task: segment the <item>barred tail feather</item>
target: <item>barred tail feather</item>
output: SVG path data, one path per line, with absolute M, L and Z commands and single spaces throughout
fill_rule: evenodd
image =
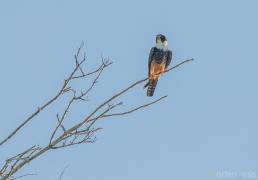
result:
M 155 90 L 158 80 L 151 80 L 150 79 L 149 84 L 147 91 L 147 96 L 149 96 L 149 97 L 153 96 Z

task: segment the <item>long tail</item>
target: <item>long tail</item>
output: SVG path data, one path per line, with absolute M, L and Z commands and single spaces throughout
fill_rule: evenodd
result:
M 150 80 L 149 81 L 149 85 L 147 91 L 147 96 L 151 97 L 152 96 L 153 96 L 155 90 L 158 80 L 156 79 L 152 80 L 154 79 Z

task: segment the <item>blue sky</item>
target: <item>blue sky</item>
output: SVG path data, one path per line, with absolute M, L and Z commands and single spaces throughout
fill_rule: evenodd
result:
M 257 80 L 258 74 L 257 47 L 258 37 L 257 10 L 258 2 L 254 0 L 218 0 L 214 1 L 200 0 L 191 1 L 181 0 L 142 0 L 118 1 L 56 0 L 34 1 L 30 0 L 16 1 L 1 1 L 0 8 L 0 20 L 1 24 L 0 37 L 0 73 L 1 89 L 0 97 L 1 117 L 0 136 L 3 137 L 40 105 L 55 94 L 74 64 L 73 54 L 83 39 L 85 43 L 88 61 L 87 67 L 94 68 L 100 63 L 101 54 L 115 62 L 110 69 L 106 71 L 91 98 L 94 99 L 89 105 L 85 104 L 74 112 L 70 117 L 80 117 L 86 114 L 104 98 L 108 97 L 133 82 L 146 76 L 149 50 L 155 44 L 155 35 L 161 33 L 167 35 L 170 47 L 173 51 L 173 64 L 192 57 L 196 60 L 162 77 L 156 90 L 154 99 L 167 94 L 167 99 L 145 110 L 120 118 L 114 118 L 101 122 L 100 126 L 104 128 L 98 135 L 98 141 L 94 144 L 79 146 L 64 150 L 53 151 L 39 158 L 23 169 L 22 173 L 35 173 L 39 174 L 25 179 L 57 179 L 63 168 L 69 165 L 62 179 L 119 180 L 143 179 L 154 180 L 159 179 L 196 180 L 219 179 L 213 173 L 220 172 L 237 172 L 235 179 L 243 179 L 241 173 L 252 172 L 258 177 L 258 147 L 257 142 L 258 110 L 258 89 Z M 55 115 L 63 106 L 63 102 L 58 102 L 43 113 L 12 141 L 0 148 L 0 160 L 24 149 L 32 144 L 44 144 L 55 123 Z M 122 98 L 126 108 L 148 102 L 145 91 L 140 87 Z M 80 88 L 85 84 L 79 84 Z

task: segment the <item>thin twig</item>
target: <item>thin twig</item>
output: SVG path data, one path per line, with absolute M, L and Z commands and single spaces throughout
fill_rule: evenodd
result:
M 20 179 L 21 178 L 29 176 L 34 176 L 38 174 L 32 173 L 28 173 L 30 174 L 26 174 L 10 179 L 13 180 Z
M 167 97 L 167 96 L 168 95 L 164 96 L 156 100 L 146 104 L 140 106 L 124 112 L 118 113 L 107 114 L 100 117 L 98 117 L 98 119 L 116 116 L 122 116 L 128 114 L 133 113 L 133 112 L 143 108 L 145 108 L 149 106 L 158 102 Z M 94 119 L 90 119 L 89 122 L 90 122 L 96 119 L 97 118 L 92 118 Z
M 70 165 L 66 165 L 59 176 L 59 179 L 57 180 L 61 180 L 64 174 L 69 166 Z

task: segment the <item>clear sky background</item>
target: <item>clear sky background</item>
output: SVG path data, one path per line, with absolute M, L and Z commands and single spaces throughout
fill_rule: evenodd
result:
M 1 120 L 0 133 L 1 139 L 38 107 L 55 94 L 74 65 L 73 55 L 82 40 L 85 41 L 89 69 L 99 66 L 101 54 L 115 62 L 105 74 L 90 97 L 91 103 L 80 106 L 71 117 L 81 117 L 99 104 L 101 99 L 106 98 L 133 82 L 146 76 L 149 50 L 155 43 L 155 35 L 161 33 L 167 35 L 170 47 L 173 51 L 173 64 L 192 57 L 196 60 L 162 77 L 156 89 L 154 98 L 148 98 L 141 86 L 122 98 L 125 104 L 125 109 L 135 105 L 139 105 L 164 95 L 168 95 L 167 99 L 145 110 L 120 118 L 112 118 L 99 124 L 103 129 L 98 135 L 98 141 L 94 144 L 82 145 L 63 150 L 53 151 L 41 157 L 22 170 L 21 174 L 28 173 L 37 173 L 37 176 L 26 177 L 30 180 L 57 179 L 63 168 L 69 165 L 62 180 L 78 179 L 93 180 L 155 180 L 159 179 L 192 180 L 218 179 L 213 173 L 229 171 L 240 174 L 235 179 L 243 179 L 240 175 L 245 172 L 254 172 L 257 177 L 251 179 L 258 179 L 258 146 L 257 142 L 258 132 L 258 87 L 257 83 L 258 71 L 257 46 L 258 38 L 257 8 L 258 2 L 254 0 L 155 0 L 130 0 L 126 1 L 116 0 L 103 1 L 75 0 L 46 0 L 42 1 L 28 0 L 16 1 L 10 0 L 0 2 L 0 80 L 1 84 L 0 103 Z M 0 158 L 1 162 L 7 157 L 21 151 L 33 144 L 44 145 L 56 122 L 55 115 L 63 106 L 63 102 L 57 102 L 28 126 L 11 141 L 0 149 Z M 79 87 L 86 87 L 83 83 Z

